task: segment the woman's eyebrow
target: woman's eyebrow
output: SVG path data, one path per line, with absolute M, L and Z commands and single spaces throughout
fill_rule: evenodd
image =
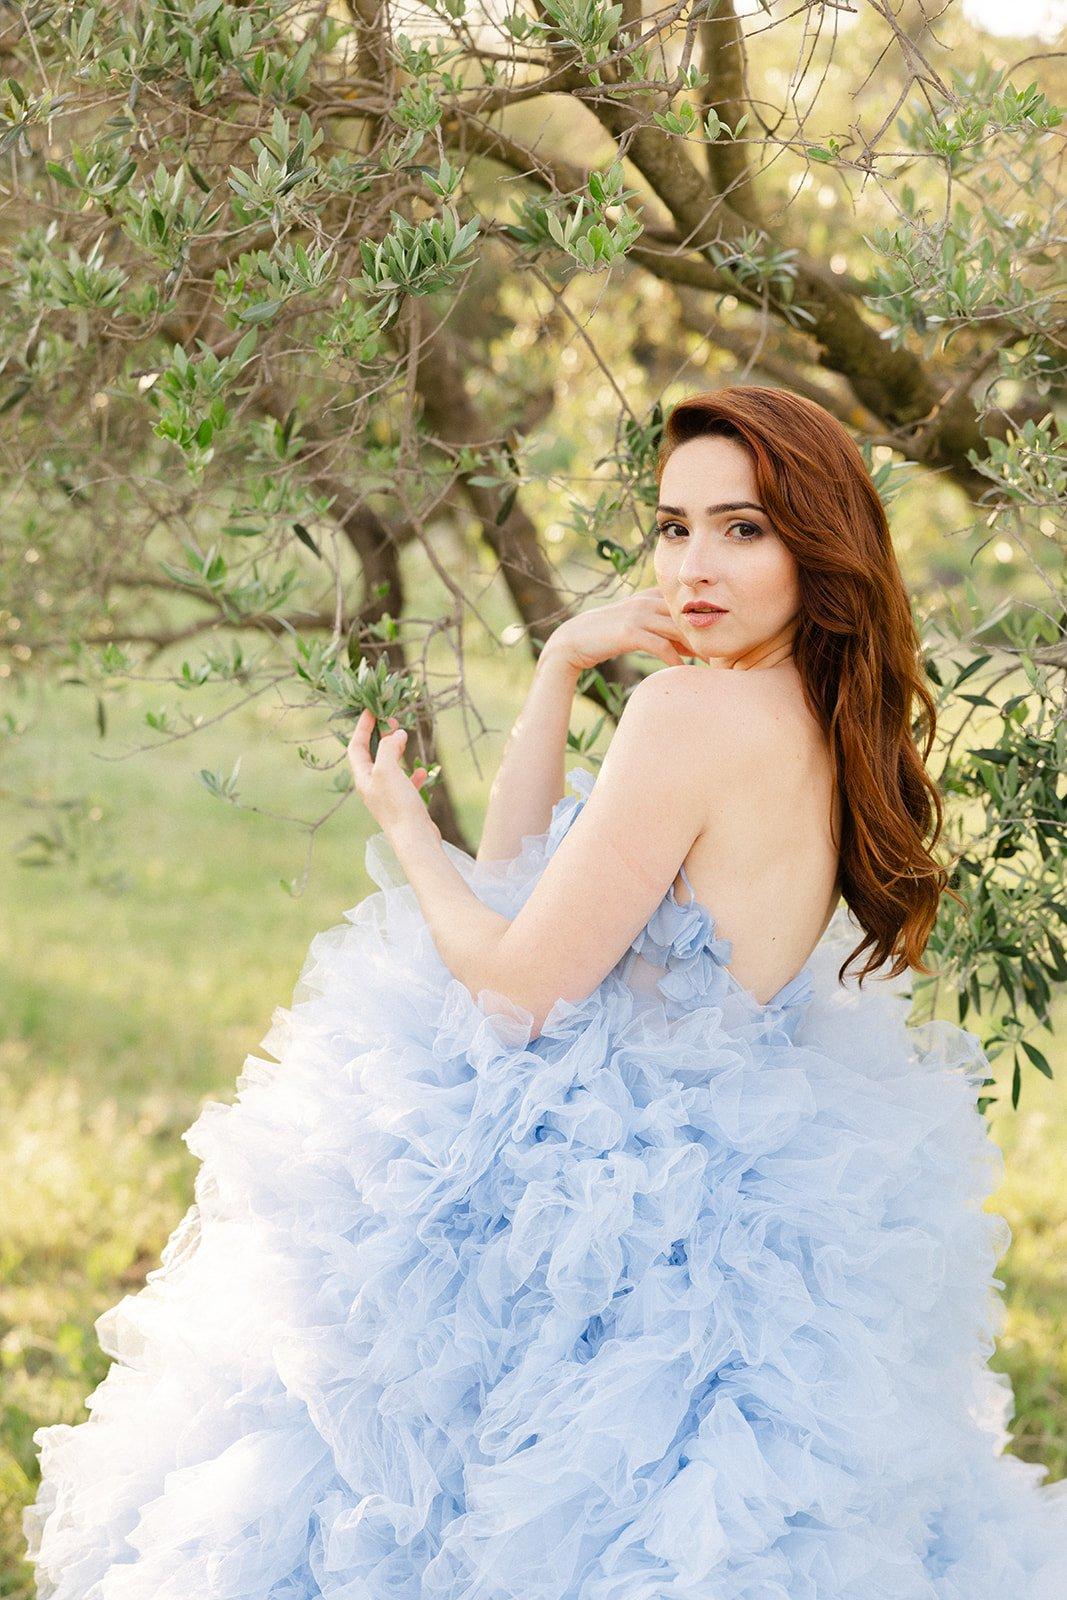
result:
M 728 502 L 708 506 L 704 509 L 707 516 L 746 509 L 752 509 L 763 513 L 764 508 L 752 502 Z M 666 505 L 659 505 L 656 512 L 674 515 L 686 515 L 684 508 Z

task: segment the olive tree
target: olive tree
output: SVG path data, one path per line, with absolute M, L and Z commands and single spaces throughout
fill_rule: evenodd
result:
M 1010 544 L 1023 576 L 998 606 L 972 581 L 923 597 L 922 634 L 945 733 L 937 754 L 956 892 L 930 949 L 958 992 L 960 1020 L 985 1000 L 998 1009 L 987 1043 L 1024 1064 L 1051 1071 L 1031 1037 L 1067 973 L 1059 885 L 1064 815 L 1063 393 L 1062 114 L 1051 98 L 1056 58 L 992 61 L 950 6 L 932 29 L 923 11 L 866 0 L 848 18 L 818 4 L 739 11 L 731 0 L 646 8 L 632 0 L 536 0 L 491 9 L 453 0 L 414 5 L 266 0 L 30 0 L 0 20 L 4 175 L 0 401 L 7 486 L 0 627 L 10 699 L 4 730 L 19 735 L 17 686 L 35 672 L 60 672 L 90 688 L 98 735 L 106 736 L 109 692 L 159 662 L 185 698 L 146 717 L 145 744 L 194 736 L 196 691 L 227 689 L 231 707 L 272 692 L 323 720 L 295 749 L 334 810 L 350 789 L 342 747 L 361 708 L 399 717 L 432 778 L 424 793 L 445 838 L 465 844 L 435 742 L 435 711 L 464 697 L 464 646 L 488 629 L 482 590 L 496 583 L 531 657 L 572 610 L 636 580 L 647 563 L 654 460 L 669 396 L 726 381 L 780 382 L 821 402 L 853 429 L 888 508 L 916 474 L 958 495 L 962 549 Z M 641 668 L 624 659 L 583 675 L 579 691 L 614 720 Z M 448 598 L 439 615 L 418 615 L 404 578 L 416 548 Z M 565 397 L 557 357 L 578 349 L 596 403 Z M 455 682 L 432 691 L 426 653 L 446 642 Z M 203 777 L 225 803 L 244 805 L 237 768 Z M 447 558 L 445 534 L 480 554 L 476 582 Z M 576 585 L 562 554 L 582 552 L 593 578 Z M 549 505 L 565 544 L 548 545 L 539 524 Z M 564 416 L 572 427 L 566 450 L 545 446 Z

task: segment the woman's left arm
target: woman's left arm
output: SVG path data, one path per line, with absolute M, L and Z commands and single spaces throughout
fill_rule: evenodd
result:
M 376 756 L 370 755 L 369 740 L 376 722 L 370 710 L 363 711 L 348 745 L 348 757 L 357 792 L 386 836 L 415 894 L 439 953 L 449 970 L 475 995 L 487 985 L 486 973 L 495 969 L 495 957 L 510 920 L 483 904 L 442 850 L 442 836 L 418 792 L 427 774 L 421 765 L 408 778 L 401 764 L 408 733 L 399 727 L 380 738 Z
M 383 738 L 373 763 L 367 747 L 371 722 L 358 724 L 349 752 L 358 789 L 386 834 L 415 893 L 442 961 L 476 998 L 483 989 L 499 994 L 532 1015 L 536 1034 L 557 1000 L 579 1001 L 587 997 L 614 966 L 659 904 L 706 820 L 708 804 L 707 679 L 700 669 L 683 666 L 653 672 L 631 693 L 588 800 L 515 917 L 507 918 L 485 906 L 443 853 L 440 834 L 417 792 L 423 768 L 408 778 L 399 763 L 406 739 L 402 729 Z

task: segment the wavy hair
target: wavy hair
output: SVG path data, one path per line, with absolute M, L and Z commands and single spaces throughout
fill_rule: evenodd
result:
M 657 485 L 672 450 L 696 436 L 722 435 L 743 444 L 752 459 L 760 497 L 777 534 L 798 561 L 801 602 L 792 649 L 808 705 L 828 735 L 833 755 L 833 782 L 841 801 L 840 863 L 842 895 L 866 935 L 838 969 L 842 981 L 850 963 L 870 952 L 858 981 L 891 960 L 890 977 L 912 968 L 929 975 L 921 959 L 945 892 L 965 904 L 948 885 L 949 872 L 931 854 L 943 828 L 943 798 L 925 766 L 936 732 L 936 706 L 925 684 L 921 645 L 882 504 L 858 446 L 844 426 L 819 404 L 779 387 L 732 386 L 688 397 L 674 406 L 665 423 L 656 466 Z

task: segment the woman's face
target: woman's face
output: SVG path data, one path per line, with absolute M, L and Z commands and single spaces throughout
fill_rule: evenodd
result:
M 790 655 L 792 638 L 800 605 L 799 570 L 794 556 L 774 531 L 767 513 L 760 507 L 752 461 L 747 449 L 734 439 L 700 435 L 675 448 L 667 460 L 660 483 L 654 563 L 656 580 L 686 647 L 682 652 L 720 666 L 744 669 L 773 666 Z M 684 611 L 691 602 L 723 607 L 722 612 L 707 619 Z

